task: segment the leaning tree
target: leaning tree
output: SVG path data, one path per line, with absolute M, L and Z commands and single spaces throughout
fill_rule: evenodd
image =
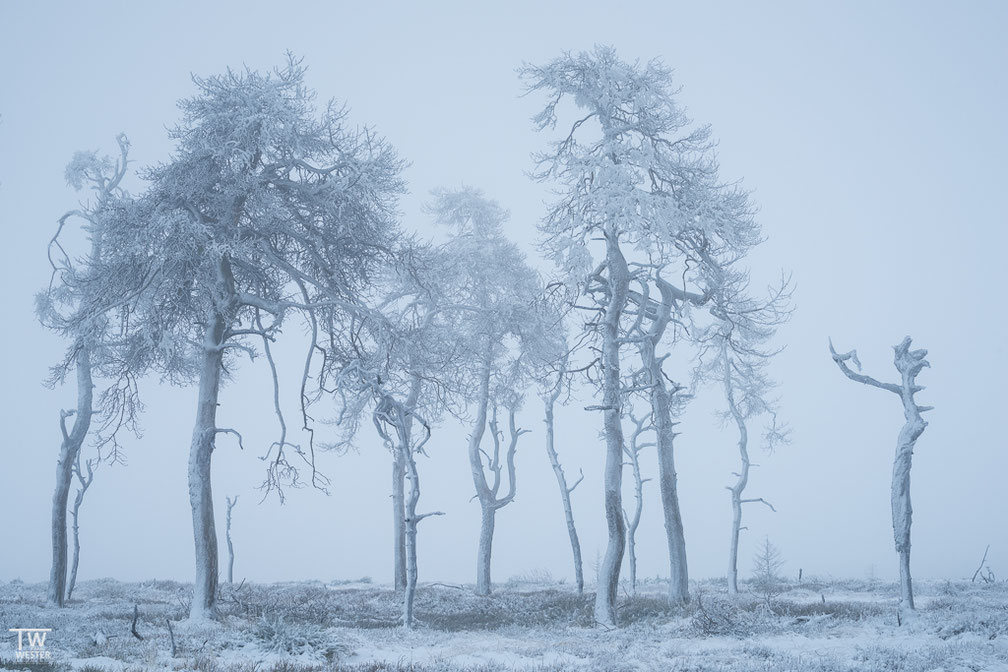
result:
M 133 203 L 121 186 L 127 173 L 129 141 L 122 133 L 117 138 L 119 154 L 115 159 L 90 151 L 77 152 L 66 168 L 66 180 L 75 190 L 90 189 L 94 198 L 60 217 L 56 232 L 49 244 L 49 262 L 53 271 L 48 287 L 37 295 L 37 314 L 42 324 L 70 341 L 64 357 L 51 371 L 47 384 L 55 387 L 73 374 L 76 380 L 77 403 L 74 409 L 60 411 L 59 424 L 62 438 L 57 465 L 51 517 L 52 559 L 48 593 L 49 602 L 61 607 L 73 591 L 79 560 L 79 515 L 84 496 L 93 480 L 94 469 L 103 459 L 122 462 L 116 435 L 125 426 L 136 432 L 136 416 L 141 407 L 135 380 L 145 364 L 138 340 L 128 335 L 129 306 L 116 306 L 105 294 L 100 271 L 110 264 L 106 230 L 126 220 Z M 67 583 L 67 511 L 70 488 L 75 475 L 80 485 L 72 509 L 74 549 L 69 587 Z M 85 254 L 73 254 L 74 223 L 78 223 L 88 246 Z M 96 456 L 82 459 L 82 448 L 89 434 L 94 440 Z M 100 383 L 101 391 L 96 395 L 94 390 Z
M 241 435 L 216 423 L 222 383 L 233 374 L 240 353 L 256 354 L 255 343 L 259 341 L 273 372 L 275 408 L 280 418 L 280 436 L 267 450 L 266 491 L 299 482 L 296 454 L 311 470 L 310 483 L 324 488 L 324 477 L 314 468 L 314 444 L 292 442 L 282 417 L 270 345 L 291 313 L 303 315 L 311 336 L 304 372 L 307 377 L 319 335 L 314 313 L 322 308 L 361 311 L 359 296 L 377 265 L 387 258 L 399 234 L 396 219 L 396 198 L 403 189 L 400 161 L 392 148 L 369 130 L 348 126 L 345 109 L 331 103 L 320 113 L 315 112 L 313 92 L 305 86 L 302 62 L 290 57 L 286 66 L 266 74 L 250 70 L 194 79 L 198 94 L 180 102 L 182 120 L 169 134 L 177 144 L 172 158 L 146 171 L 149 187 L 143 197 L 143 214 L 127 226 L 115 227 L 114 248 L 132 270 L 120 283 L 138 291 L 132 328 L 145 336 L 160 368 L 171 381 L 198 383 L 198 405 L 189 456 L 189 491 L 193 523 L 196 572 L 190 619 L 216 617 L 218 554 L 211 484 L 211 459 L 219 434 Z
M 665 343 L 677 341 L 676 325 L 690 305 L 704 304 L 724 262 L 743 254 L 760 239 L 746 192 L 720 182 L 708 127 L 693 128 L 675 99 L 669 70 L 655 60 L 643 65 L 621 61 L 610 47 L 596 47 L 592 52 L 565 55 L 543 66 L 527 66 L 520 70 L 530 92 L 543 91 L 549 102 L 533 119 L 539 130 L 553 129 L 569 110 L 560 104 L 567 99 L 576 109 L 549 151 L 536 155 L 535 178 L 559 185 L 559 195 L 540 224 L 543 247 L 559 267 L 563 280 L 580 291 L 576 307 L 585 314 L 585 341 L 596 354 L 585 370 L 601 392 L 601 402 L 588 408 L 602 412 L 605 441 L 604 502 L 609 543 L 601 563 L 595 607 L 595 619 L 603 625 L 615 625 L 618 581 L 625 543 L 621 488 L 624 441 L 621 419 L 629 390 L 647 396 L 655 417 L 660 486 L 669 548 L 670 600 L 680 604 L 689 600 L 684 544 L 673 455 L 674 422 L 672 416 L 678 388 L 663 369 Z M 642 365 L 628 376 L 622 370 L 624 352 L 635 345 Z
M 895 547 L 899 557 L 900 587 L 900 607 L 911 612 L 915 610 L 910 569 L 910 540 L 912 512 L 910 494 L 910 476 L 914 446 L 928 424 L 921 414 L 934 408 L 930 406 L 919 406 L 915 400 L 914 395 L 925 388 L 916 383 L 916 378 L 923 368 L 931 366 L 926 358 L 927 349 L 910 350 L 911 339 L 908 335 L 902 342 L 894 347 L 894 364 L 900 375 L 899 383 L 886 383 L 861 373 L 861 364 L 854 349 L 844 354 L 836 353 L 831 340 L 829 345 L 832 358 L 844 375 L 853 381 L 888 391 L 899 396 L 903 406 L 905 421 L 898 437 L 891 484 L 891 505 Z M 857 371 L 850 368 L 848 362 L 853 363 Z

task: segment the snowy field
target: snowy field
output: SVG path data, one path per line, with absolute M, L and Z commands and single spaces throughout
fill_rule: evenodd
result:
M 192 586 L 170 581 L 123 583 L 111 579 L 83 582 L 66 610 L 45 606 L 45 584 L 0 583 L 0 624 L 7 635 L 0 649 L 0 668 L 38 672 L 70 670 L 197 670 L 201 672 L 306 672 L 329 670 L 501 671 L 524 670 L 817 671 L 891 670 L 896 671 L 1008 670 L 1008 583 L 917 582 L 919 615 L 899 625 L 896 613 L 897 586 L 875 582 L 810 580 L 781 587 L 776 594 L 747 593 L 732 603 L 718 582 L 694 583 L 692 606 L 680 612 L 668 609 L 662 597 L 663 584 L 647 582 L 635 597 L 620 597 L 622 628 L 609 630 L 592 626 L 592 595 L 578 597 L 566 584 L 511 580 L 488 598 L 475 597 L 470 587 L 423 584 L 418 592 L 418 628 L 408 633 L 396 624 L 400 604 L 393 590 L 364 581 L 349 583 L 296 583 L 222 587 L 222 622 L 195 625 L 185 621 Z M 17 662 L 17 637 L 9 628 L 51 628 L 44 645 L 49 662 Z M 131 632 L 135 605 L 138 614 L 135 637 Z

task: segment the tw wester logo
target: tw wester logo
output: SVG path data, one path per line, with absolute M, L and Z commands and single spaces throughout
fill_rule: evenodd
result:
M 16 656 L 16 661 L 36 661 L 47 660 L 51 658 L 51 653 L 45 649 L 45 643 L 47 634 L 53 630 L 49 628 L 10 628 L 9 631 L 17 633 L 18 641 Z

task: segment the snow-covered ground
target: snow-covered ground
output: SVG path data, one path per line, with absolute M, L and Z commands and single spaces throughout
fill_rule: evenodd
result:
M 221 622 L 196 624 L 184 621 L 191 586 L 169 581 L 134 583 L 100 580 L 81 583 L 68 609 L 46 607 L 44 584 L 0 583 L 0 626 L 6 636 L 0 648 L 0 668 L 41 672 L 73 670 L 197 670 L 201 672 L 299 672 L 353 670 L 477 671 L 540 670 L 803 671 L 1008 671 L 1008 583 L 917 582 L 918 616 L 898 624 L 894 585 L 867 582 L 814 580 L 782 586 L 776 595 L 748 593 L 731 602 L 718 582 L 694 583 L 692 606 L 682 611 L 666 608 L 660 583 L 646 583 L 635 596 L 621 598 L 623 627 L 612 631 L 591 626 L 592 597 L 578 597 L 568 586 L 509 582 L 488 598 L 477 598 L 469 588 L 441 585 L 421 586 L 416 609 L 420 625 L 410 633 L 397 626 L 398 599 L 390 588 L 369 583 L 299 583 L 222 587 Z M 48 663 L 17 662 L 17 635 L 9 628 L 51 628 L 44 645 Z M 137 639 L 131 632 L 135 604 L 138 609 Z

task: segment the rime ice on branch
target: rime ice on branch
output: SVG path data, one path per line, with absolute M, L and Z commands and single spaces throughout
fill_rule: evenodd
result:
M 905 423 L 898 436 L 892 476 L 891 502 L 895 547 L 899 557 L 900 583 L 900 609 L 915 610 L 910 569 L 911 529 L 912 511 L 910 493 L 910 480 L 913 452 L 916 442 L 928 424 L 922 417 L 922 413 L 933 409 L 929 406 L 918 406 L 913 395 L 925 388 L 916 384 L 916 378 L 923 368 L 931 366 L 926 359 L 927 349 L 910 350 L 911 339 L 908 335 L 902 342 L 894 347 L 894 364 L 900 375 L 900 383 L 885 383 L 860 373 L 861 365 L 855 350 L 842 354 L 836 353 L 831 340 L 829 346 L 832 357 L 842 372 L 853 381 L 888 391 L 899 396 L 904 409 Z M 853 363 L 857 371 L 850 369 L 848 362 Z

